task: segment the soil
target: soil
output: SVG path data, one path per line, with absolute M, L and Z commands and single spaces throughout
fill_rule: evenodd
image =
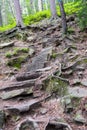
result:
M 52 65 L 57 60 L 58 60 L 63 68 L 61 74 L 62 78 L 68 79 L 69 83 L 69 87 L 76 87 L 83 88 L 87 91 L 87 86 L 84 86 L 81 82 L 81 81 L 85 79 L 87 80 L 87 59 L 86 62 L 78 65 L 76 65 L 70 69 L 73 72 L 69 74 L 69 69 L 64 70 L 64 68 L 67 68 L 74 63 L 84 58 L 87 58 L 87 35 L 85 31 L 81 32 L 75 21 L 69 21 L 68 23 L 68 27 L 72 28 L 74 30 L 72 34 L 69 32 L 67 36 L 62 36 L 62 30 L 58 21 L 58 19 L 54 24 L 50 22 L 45 24 L 43 21 L 39 23 L 41 25 L 32 25 L 35 26 L 30 28 L 32 29 L 26 29 L 27 35 L 26 39 L 28 40 L 19 39 L 15 36 L 11 39 L 6 39 L 10 41 L 9 42 L 14 40 L 15 42 L 14 46 L 12 47 L 8 47 L 1 49 L 0 50 L 0 93 L 4 92 L 3 91 L 2 88 L 6 86 L 8 87 L 10 83 L 16 82 L 16 76 L 20 74 L 27 73 L 27 69 L 32 62 L 35 57 L 41 52 L 43 48 L 45 49 L 48 47 L 52 46 L 53 48 L 53 53 L 48 60 L 46 64 L 46 68 Z M 68 113 L 64 112 L 64 109 L 60 102 L 61 97 L 55 93 L 53 93 L 47 99 L 46 96 L 50 93 L 45 90 L 46 89 L 41 89 L 38 86 L 37 90 L 35 89 L 32 91 L 34 92 L 29 95 L 19 95 L 13 98 L 5 100 L 1 99 L 0 100 L 0 109 L 5 111 L 6 117 L 4 125 L 3 130 L 15 130 L 15 129 L 20 122 L 30 117 L 38 122 L 40 130 L 45 130 L 46 127 L 50 119 L 51 120 L 58 120 L 62 119 L 71 126 L 72 130 L 87 130 L 87 97 L 84 97 L 80 98 L 80 102 L 79 104 L 72 112 Z M 6 55 L 9 51 L 13 51 L 16 48 L 25 48 L 25 47 L 34 49 L 35 52 L 29 57 L 28 58 L 26 62 L 21 64 L 21 69 L 7 66 L 8 57 L 7 59 Z M 22 103 L 26 103 L 32 100 L 33 99 L 37 99 L 35 100 L 41 99 L 41 98 L 45 99 L 42 101 L 31 109 L 30 109 L 26 112 L 19 113 L 18 115 L 11 113 L 10 114 L 4 109 L 9 106 L 20 105 L 20 107 Z M 82 114 L 86 120 L 86 123 L 77 123 L 74 121 L 74 117 L 79 110 L 81 110 Z M 76 79 L 80 80 L 80 84 L 76 83 L 77 84 L 73 84 L 73 83 Z M 29 37 L 32 37 L 32 40 L 29 40 Z M 3 44 L 7 42 L 5 39 Z M 55 54 L 59 54 L 55 56 L 52 55 Z M 37 27 L 37 31 L 35 28 L 33 27 Z M 69 48 L 68 52 L 66 49 Z M 42 30 L 39 28 L 41 26 Z M 3 42 L 3 39 L 0 40 Z M 7 89 L 7 91 L 11 91 L 9 90 Z M 63 53 L 62 55 L 60 54 Z M 22 55 L 24 54 L 19 54 Z M 78 67 L 79 69 L 76 68 Z

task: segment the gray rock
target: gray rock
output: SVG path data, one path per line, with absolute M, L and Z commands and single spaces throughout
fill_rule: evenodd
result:
M 30 65 L 28 65 L 27 70 L 28 71 L 37 71 L 35 70 L 40 69 L 44 68 L 44 64 L 47 60 L 48 59 L 48 55 L 51 55 L 52 51 L 52 47 L 48 47 L 48 48 L 42 50 L 38 55 L 38 56 L 35 57 Z
M 69 113 L 73 111 L 73 107 L 71 97 L 69 96 L 67 96 L 61 99 L 61 103 L 63 107 L 65 113 Z
M 86 87 L 87 87 L 87 79 L 83 79 L 81 82 L 82 85 Z
M 29 48 L 29 56 L 33 56 L 31 55 L 34 54 L 35 50 L 31 48 Z
M 76 85 L 81 84 L 81 83 L 80 79 L 73 79 L 72 84 L 72 85 Z
M 27 38 L 27 41 L 31 42 L 36 39 L 36 36 L 31 36 Z
M 33 93 L 33 91 L 32 87 L 28 89 L 24 89 L 14 90 L 8 91 L 4 91 L 0 94 L 0 98 L 4 99 L 4 100 L 8 99 L 21 95 L 25 94 L 29 94 Z
M 87 89 L 86 88 L 74 87 L 70 87 L 68 90 L 69 95 L 71 95 L 71 96 L 80 98 L 85 97 L 87 96 Z
M 47 109 L 46 108 L 42 108 L 40 111 L 41 114 L 43 115 L 47 113 Z
M 75 122 L 85 124 L 87 121 L 86 120 L 82 115 L 81 111 L 79 110 L 76 114 L 76 115 L 74 119 Z

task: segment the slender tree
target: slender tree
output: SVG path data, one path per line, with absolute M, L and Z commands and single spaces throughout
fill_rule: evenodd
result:
M 52 19 L 56 19 L 57 17 L 56 7 L 55 0 L 49 0 L 50 4 L 50 8 L 52 16 Z
M 62 0 L 58 0 L 59 4 L 60 10 L 62 21 L 62 27 L 64 35 L 66 32 L 67 34 L 67 28 L 66 15 L 64 8 L 63 1 Z
M 43 1 L 42 0 L 38 0 L 38 7 L 39 11 L 42 11 L 43 9 Z
M 23 27 L 24 25 L 22 20 L 22 16 L 21 11 L 20 4 L 19 0 L 14 0 L 14 6 L 15 10 L 16 20 L 17 26 L 19 26 Z
M 0 26 L 3 26 L 2 18 L 2 14 L 1 9 L 2 11 L 1 7 L 1 3 L 0 6 Z

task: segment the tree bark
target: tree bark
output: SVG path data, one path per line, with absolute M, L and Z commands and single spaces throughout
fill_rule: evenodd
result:
M 43 9 L 43 1 L 42 0 L 38 0 L 38 7 L 39 11 L 42 11 Z
M 60 8 L 60 10 L 62 21 L 62 25 L 63 33 L 66 34 L 67 32 L 67 28 L 66 15 L 63 4 L 63 1 L 62 0 L 58 0 Z
M 56 7 L 55 0 L 49 0 L 50 4 L 50 8 L 52 16 L 52 19 L 56 19 L 57 17 Z
M 14 0 L 14 5 L 16 18 L 17 26 L 19 27 L 21 27 L 19 26 L 24 27 L 24 24 L 23 24 L 21 11 L 19 0 Z
M 0 26 L 3 26 L 2 17 L 1 6 L 0 4 Z

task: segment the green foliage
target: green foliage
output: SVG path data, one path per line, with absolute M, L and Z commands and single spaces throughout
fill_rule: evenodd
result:
M 39 21 L 44 19 L 45 18 L 50 18 L 51 15 L 49 10 L 45 11 L 47 10 L 43 11 L 37 13 L 33 15 L 29 15 L 29 16 L 23 18 L 25 24 L 28 25 L 39 22 Z
M 29 25 L 39 22 L 41 20 L 42 20 L 46 18 L 50 18 L 51 16 L 50 10 L 43 10 L 45 11 L 38 12 L 33 15 L 33 14 L 28 15 L 30 16 L 23 16 L 23 20 L 25 25 Z M 75 2 L 71 2 L 67 4 L 64 4 L 64 8 L 65 8 L 66 15 L 70 15 L 75 13 L 75 14 L 83 8 L 80 6 L 81 2 L 80 1 L 82 0 L 79 0 Z M 16 23 L 14 19 L 13 18 L 8 22 L 11 24 L 1 27 L 0 28 L 1 33 L 2 32 L 10 29 L 16 26 Z M 60 10 L 58 4 L 57 6 L 57 12 L 60 17 Z M 21 35 L 20 37 L 22 37 Z
M 10 29 L 15 27 L 16 26 L 16 22 L 12 23 L 14 24 L 5 25 L 7 26 L 0 27 L 0 32 L 2 32 Z
M 85 3 L 81 3 L 81 8 L 78 12 L 77 17 L 78 15 L 78 19 L 79 25 L 82 30 L 86 28 L 87 28 L 87 2 Z
M 65 4 L 64 3 L 64 7 L 66 14 L 66 15 L 70 15 L 75 14 L 80 10 L 80 5 L 79 7 L 80 3 L 81 2 L 73 2 Z M 60 16 L 60 10 L 58 5 L 57 7 L 57 11 L 59 16 Z

